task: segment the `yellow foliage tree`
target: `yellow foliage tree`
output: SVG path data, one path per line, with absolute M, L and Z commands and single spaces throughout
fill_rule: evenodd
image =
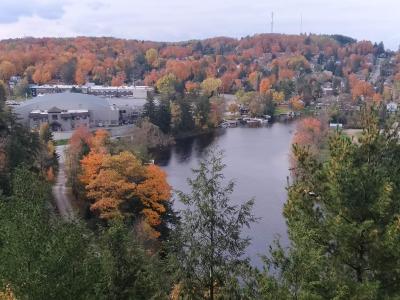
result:
M 155 68 L 158 67 L 159 61 L 158 55 L 158 51 L 156 49 L 152 48 L 151 48 L 147 50 L 145 55 L 147 63 L 151 66 Z
M 206 79 L 201 83 L 201 88 L 204 94 L 208 96 L 217 95 L 222 83 L 221 79 L 219 79 L 212 77 L 210 77 Z
M 169 96 L 173 95 L 176 91 L 177 77 L 173 74 L 170 73 L 162 77 L 157 81 L 156 86 L 159 93 L 165 96 Z
M 272 95 L 273 101 L 279 104 L 283 102 L 284 102 L 285 98 L 285 96 L 283 92 L 273 91 Z
M 293 96 L 289 101 L 290 105 L 294 111 L 298 111 L 304 109 L 304 102 L 302 101 L 300 96 Z

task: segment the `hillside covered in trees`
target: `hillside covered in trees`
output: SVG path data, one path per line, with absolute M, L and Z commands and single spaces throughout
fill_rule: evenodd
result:
M 106 85 L 120 85 L 134 81 L 148 85 L 152 85 L 164 75 L 171 73 L 175 75 L 181 84 L 181 89 L 189 90 L 194 88 L 206 78 L 213 77 L 221 79 L 221 91 L 225 93 L 233 93 L 241 88 L 248 90 L 259 90 L 262 79 L 266 78 L 261 88 L 264 89 L 271 85 L 293 79 L 304 73 L 318 72 L 324 70 L 330 71 L 336 76 L 345 76 L 362 71 L 367 79 L 377 56 L 385 54 L 384 44 L 374 44 L 368 41 L 358 41 L 341 35 L 295 35 L 262 34 L 238 39 L 222 37 L 176 43 L 166 43 L 146 41 L 83 37 L 73 38 L 31 38 L 4 40 L 0 42 L 0 80 L 7 81 L 14 75 L 25 76 L 28 82 L 40 84 L 55 82 L 83 84 L 88 81 Z

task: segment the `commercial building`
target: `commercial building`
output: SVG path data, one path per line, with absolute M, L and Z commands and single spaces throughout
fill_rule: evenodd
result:
M 101 86 L 88 83 L 88 84 L 80 86 L 81 85 L 70 85 L 58 84 L 52 85 L 48 84 L 44 85 L 30 85 L 31 93 L 34 97 L 41 95 L 59 93 L 68 92 L 76 90 L 81 92 L 85 94 L 89 94 L 106 97 L 129 97 L 139 99 L 146 99 L 148 92 L 153 91 L 153 88 L 146 86 L 121 86 L 115 87 L 105 86 Z
M 84 109 L 78 110 L 64 110 L 54 107 L 49 110 L 32 110 L 29 115 L 30 129 L 39 129 L 42 124 L 46 123 L 50 125 L 52 131 L 69 131 L 80 126 L 90 127 L 90 115 L 89 111 Z
M 118 126 L 121 122 L 120 110 L 117 106 L 112 104 L 106 99 L 92 95 L 77 93 L 68 93 L 62 93 L 50 94 L 33 98 L 13 108 L 21 123 L 33 129 L 39 128 L 41 124 L 48 123 L 54 131 L 69 131 L 81 125 L 91 127 Z

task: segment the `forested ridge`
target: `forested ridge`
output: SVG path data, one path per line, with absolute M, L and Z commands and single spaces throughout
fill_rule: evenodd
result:
M 272 83 L 286 79 L 292 79 L 299 72 L 309 72 L 314 64 L 321 65 L 322 69 L 331 71 L 340 77 L 363 70 L 369 72 L 372 65 L 368 54 L 379 55 L 385 52 L 383 44 L 374 44 L 368 41 L 358 41 L 341 35 L 298 35 L 260 34 L 239 39 L 223 37 L 175 43 L 168 43 L 108 38 L 81 37 L 75 38 L 29 38 L 6 40 L 0 41 L 0 79 L 6 81 L 13 75 L 25 76 L 29 82 L 40 84 L 56 82 L 83 84 L 88 81 L 109 85 L 121 85 L 135 80 L 151 86 L 164 75 L 171 73 L 175 75 L 187 89 L 209 77 L 221 78 L 222 83 L 221 90 L 226 93 L 232 93 L 241 88 L 258 90 L 262 78 L 269 78 Z

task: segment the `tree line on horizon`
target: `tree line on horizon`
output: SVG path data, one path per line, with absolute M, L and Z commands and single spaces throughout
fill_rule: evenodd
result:
M 89 81 L 99 84 L 117 86 L 134 82 L 154 86 L 159 78 L 171 73 L 181 82 L 181 88 L 189 91 L 208 78 L 219 78 L 221 82 L 221 93 L 234 93 L 240 89 L 259 91 L 261 80 L 267 79 L 272 83 L 294 79 L 299 73 L 311 71 L 311 65 L 319 65 L 324 70 L 328 70 L 339 76 L 346 76 L 364 69 L 366 73 L 371 70 L 369 55 L 377 56 L 386 53 L 383 44 L 374 44 L 368 41 L 358 41 L 341 35 L 302 35 L 260 34 L 239 39 L 220 37 L 176 43 L 169 43 L 108 38 L 81 37 L 73 38 L 26 38 L 0 41 L 0 80 L 7 82 L 13 76 L 22 76 L 27 83 L 42 84 L 56 82 L 81 85 Z

